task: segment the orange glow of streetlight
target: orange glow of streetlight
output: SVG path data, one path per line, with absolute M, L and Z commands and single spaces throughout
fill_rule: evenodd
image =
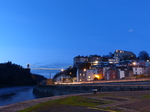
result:
M 131 63 L 134 65 L 136 65 L 136 62 Z

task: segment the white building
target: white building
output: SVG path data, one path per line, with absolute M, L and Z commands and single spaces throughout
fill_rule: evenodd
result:
M 120 69 L 118 69 L 119 75 L 119 77 L 120 79 L 125 78 L 125 71 Z
M 94 80 L 95 77 L 99 79 L 99 76 L 98 69 L 88 69 L 86 72 L 87 75 L 86 76 L 87 81 L 91 81 Z
M 109 67 L 103 67 L 103 77 L 107 76 L 106 75 L 106 71 L 111 68 Z
M 145 74 L 145 67 L 142 67 L 136 66 L 134 67 L 133 68 L 133 74 L 136 75 Z
M 90 69 L 86 71 L 87 73 L 87 78 L 86 76 L 88 82 L 89 81 L 90 81 L 94 79 L 93 73 L 93 69 Z

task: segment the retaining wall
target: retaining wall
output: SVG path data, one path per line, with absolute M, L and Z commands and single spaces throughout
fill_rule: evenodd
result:
M 117 91 L 143 91 L 150 90 L 150 86 L 149 84 L 147 85 L 126 85 L 123 83 L 119 83 L 121 84 L 113 85 L 99 85 L 101 84 L 97 85 L 39 85 L 34 88 L 33 91 L 34 94 L 46 95 L 50 96 L 65 95 L 70 94 L 83 93 L 87 93 L 94 92 L 91 90 L 96 89 L 97 89 L 99 93 L 100 92 Z

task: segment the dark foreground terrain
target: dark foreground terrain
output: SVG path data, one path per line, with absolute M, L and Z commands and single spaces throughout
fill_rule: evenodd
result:
M 14 104 L 0 107 L 0 111 L 5 112 L 14 112 L 18 111 L 23 110 L 22 112 L 66 112 L 76 112 L 74 111 L 82 112 L 86 111 L 87 112 L 149 112 L 150 108 L 150 91 L 123 91 L 121 92 L 100 92 L 95 94 L 91 93 L 87 93 L 72 95 L 67 95 L 50 97 L 32 100 L 24 102 Z M 44 104 L 42 103 L 43 101 L 44 103 Z M 36 105 L 39 104 L 38 106 Z M 32 108 L 30 107 L 33 106 Z M 27 108 L 29 109 L 24 109 Z

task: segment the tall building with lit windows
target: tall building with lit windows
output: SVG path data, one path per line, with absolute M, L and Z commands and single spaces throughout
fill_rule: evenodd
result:
M 92 64 L 92 65 L 96 65 L 102 61 L 102 57 L 98 55 L 90 55 L 88 58 L 88 62 Z
M 136 58 L 136 56 L 133 52 L 129 51 L 117 50 L 115 50 L 114 55 L 114 57 L 117 57 L 121 59 L 130 59 L 133 58 L 131 59 Z

